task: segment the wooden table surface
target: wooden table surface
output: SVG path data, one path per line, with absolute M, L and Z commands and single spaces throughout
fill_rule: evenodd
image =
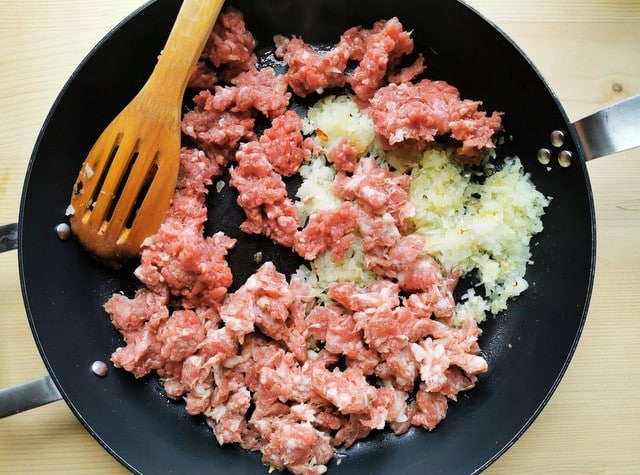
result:
M 640 149 L 596 160 L 588 165 L 595 201 L 598 236 L 597 274 L 588 319 L 575 355 L 562 382 L 546 408 L 520 440 L 485 472 L 490 474 L 551 473 L 574 474 L 640 474 Z M 0 5 L 0 224 L 17 221 L 21 190 L 28 159 L 47 112 L 66 80 L 90 49 L 125 16 L 144 3 L 140 0 L 1 0 Z M 623 98 L 640 93 L 640 0 L 468 0 L 514 39 L 538 66 L 563 103 L 572 121 Z M 126 473 L 125 469 L 101 448 L 83 428 L 62 401 L 0 420 L 0 473 L 97 474 Z M 16 252 L 0 254 L 0 389 L 46 373 L 29 329 L 21 297 Z

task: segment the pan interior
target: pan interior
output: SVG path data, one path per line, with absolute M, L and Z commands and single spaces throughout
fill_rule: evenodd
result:
M 500 149 L 500 157 L 518 155 L 540 191 L 553 199 L 544 218 L 545 231 L 535 239 L 532 263 L 526 277 L 532 286 L 503 314 L 484 323 L 481 344 L 489 362 L 490 372 L 481 378 L 477 387 L 451 405 L 447 418 L 432 432 L 413 430 L 401 437 L 382 431 L 338 454 L 341 474 L 389 473 L 472 473 L 480 471 L 509 447 L 539 413 L 558 383 L 573 352 L 584 321 L 592 285 L 595 241 L 592 197 L 584 163 L 576 159 L 570 168 L 540 165 L 535 154 L 540 147 L 548 147 L 551 130 L 572 130 L 554 95 L 520 51 L 493 26 L 463 4 L 449 0 L 387 2 L 379 0 L 355 1 L 326 0 L 258 2 L 239 0 L 230 3 L 245 13 L 247 24 L 261 45 L 271 45 L 273 33 L 301 35 L 306 41 L 332 45 L 349 26 L 370 25 L 378 19 L 398 16 L 407 30 L 412 30 L 417 50 L 425 54 L 429 78 L 446 80 L 460 89 L 463 97 L 482 98 L 485 110 L 502 110 L 508 139 Z M 138 285 L 132 275 L 134 263 L 117 272 L 94 262 L 73 240 L 64 242 L 56 238 L 55 225 L 64 221 L 71 188 L 88 148 L 109 121 L 139 89 L 150 72 L 169 31 L 180 1 L 153 2 L 124 22 L 93 51 L 69 81 L 49 115 L 32 157 L 24 188 L 20 221 L 20 269 L 25 303 L 33 333 L 47 367 L 73 411 L 99 442 L 127 467 L 136 473 L 263 473 L 259 457 L 233 446 L 219 447 L 203 419 L 187 416 L 181 403 L 167 400 L 156 378 L 136 379 L 113 367 L 106 378 L 97 378 L 89 369 L 94 360 L 108 361 L 112 351 L 123 343 L 101 307 L 113 292 L 130 292 Z M 116 78 L 113 74 L 115 63 L 127 65 L 126 73 Z M 578 153 L 572 134 L 568 134 L 564 147 Z

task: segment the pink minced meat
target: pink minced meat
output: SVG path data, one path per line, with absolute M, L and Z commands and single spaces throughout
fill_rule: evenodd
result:
M 230 184 L 238 189 L 239 195 L 237 203 L 245 212 L 246 220 L 240 225 L 240 229 L 249 234 L 263 234 L 276 242 L 289 247 L 293 245 L 295 237 L 299 224 L 299 219 L 296 209 L 287 195 L 286 185 L 279 174 L 274 171 L 272 166 L 263 152 L 259 142 L 253 141 L 242 145 L 235 156 L 239 164 L 230 170 L 231 177 Z
M 307 356 L 303 322 L 305 315 L 304 308 L 306 303 L 312 299 L 312 291 L 308 288 L 294 283 L 290 285 L 286 280 L 283 274 L 279 273 L 270 261 L 261 266 L 257 272 L 249 278 L 241 288 L 228 298 L 220 311 L 221 317 L 231 331 L 237 335 L 239 342 L 243 341 L 245 335 L 253 332 L 256 327 L 265 335 L 276 341 L 282 342 L 296 357 L 300 361 L 305 361 Z
M 287 84 L 283 76 L 277 76 L 272 68 L 264 68 L 259 70 L 253 69 L 239 74 L 230 80 L 232 85 L 224 86 L 215 86 L 212 95 L 207 97 L 209 109 L 221 111 L 230 111 L 234 113 L 244 113 L 252 110 L 257 110 L 267 117 L 275 118 L 285 113 L 292 94 L 287 89 Z
M 479 163 L 487 151 L 496 147 L 491 139 L 501 125 L 501 115 L 495 111 L 489 116 L 479 109 L 481 102 L 460 98 L 459 90 L 445 82 L 425 79 L 414 85 L 410 83 L 392 84 L 377 90 L 371 99 L 368 111 L 373 118 L 375 130 L 387 148 L 408 143 L 418 148 L 424 148 L 438 136 L 449 135 L 462 143 L 456 152 L 457 159 L 462 163 Z
M 398 227 L 404 230 L 407 224 L 407 219 L 415 215 L 415 207 L 409 199 L 409 186 L 412 179 L 407 175 L 395 175 L 387 168 L 377 165 L 373 157 L 368 156 L 362 158 L 356 165 L 353 174 L 349 175 L 340 172 L 334 181 L 333 191 L 336 196 L 354 201 L 362 209 L 373 216 L 382 216 L 389 213 Z
M 322 93 L 325 89 L 344 86 L 346 82 L 344 71 L 350 58 L 350 49 L 343 47 L 337 47 L 329 52 L 322 54 L 316 51 L 304 42 L 301 38 L 295 37 L 289 39 L 278 35 L 275 39 L 277 56 L 282 58 L 288 64 L 288 70 L 285 76 L 287 82 L 295 94 L 302 97 L 312 93 Z
M 247 71 L 254 68 L 256 63 L 256 56 L 254 52 L 256 42 L 253 36 L 246 28 L 243 14 L 239 11 L 229 7 L 225 12 L 220 15 L 204 48 L 201 57 L 209 60 L 214 67 L 219 68 L 224 65 L 223 76 L 232 77 L 243 71 Z
M 205 199 L 206 191 L 205 184 L 210 184 L 213 176 L 219 169 L 211 164 L 205 154 L 194 149 L 183 149 L 181 156 L 181 170 L 173 200 L 165 220 L 149 245 L 144 248 L 141 254 L 141 263 L 135 272 L 136 277 L 149 288 L 161 291 L 168 287 L 172 294 L 182 296 L 184 307 L 191 308 L 205 304 L 214 305 L 226 296 L 226 290 L 232 281 L 231 271 L 225 259 L 227 252 L 235 245 L 235 241 L 220 233 L 204 238 L 203 232 L 207 214 Z
M 231 169 L 231 185 L 237 188 L 239 192 L 238 203 L 244 211 L 247 219 L 240 227 L 244 232 L 255 234 L 263 234 L 280 244 L 290 247 L 294 245 L 296 233 L 299 226 L 299 219 L 296 209 L 287 195 L 287 188 L 281 176 L 290 176 L 296 172 L 303 161 L 309 158 L 314 147 L 313 142 L 303 137 L 301 132 L 302 124 L 298 115 L 292 111 L 288 111 L 273 120 L 270 128 L 266 129 L 260 139 L 242 144 L 236 154 L 237 165 Z
M 195 108 L 184 115 L 181 125 L 183 134 L 193 140 L 196 146 L 207 155 L 212 162 L 216 163 L 221 167 L 225 167 L 233 158 L 234 153 L 241 141 L 253 139 L 255 135 L 254 128 L 255 120 L 249 111 L 239 112 L 233 112 L 216 108 L 213 94 L 208 90 L 202 90 L 194 99 Z
M 391 83 L 400 83 L 411 82 L 419 76 L 424 72 L 426 68 L 424 56 L 421 53 L 412 65 L 403 68 L 399 71 L 388 76 L 388 81 Z
M 481 330 L 472 318 L 459 327 L 453 325 L 457 271 L 446 275 L 435 260 L 422 253 L 423 238 L 411 233 L 408 223 L 415 210 L 408 197 L 411 177 L 390 172 L 343 140 L 326 153 L 339 172 L 332 187 L 335 195 L 343 201 L 339 207 L 311 214 L 307 223 L 301 223 L 282 178 L 293 175 L 315 150 L 313 143 L 302 135 L 302 120 L 287 109 L 291 92 L 304 96 L 322 89 L 350 84 L 361 106 L 366 107 L 370 98 L 378 132 L 388 145 L 402 144 L 423 145 L 444 132 L 461 141 L 458 158 L 475 156 L 489 147 L 490 131 L 499 126 L 499 116 L 485 117 L 474 102 L 460 100 L 455 89 L 441 83 L 410 83 L 425 70 L 421 56 L 413 65 L 399 69 L 400 59 L 412 51 L 412 40 L 396 18 L 378 22 L 370 29 L 358 27 L 346 31 L 333 49 L 320 55 L 297 38 L 276 38 L 278 53 L 290 65 L 286 76 L 277 76 L 271 68 L 256 69 L 253 36 L 246 29 L 242 13 L 229 8 L 221 17 L 192 76 L 190 85 L 207 88 L 194 97 L 194 109 L 183 116 L 182 129 L 188 143 L 181 151 L 179 175 L 171 206 L 158 232 L 145 245 L 135 274 L 144 286 L 131 297 L 115 294 L 103 305 L 125 342 L 112 354 L 112 363 L 139 378 L 156 372 L 169 398 L 184 400 L 187 414 L 204 416 L 219 444 L 236 443 L 248 450 L 261 451 L 263 464 L 295 474 L 320 475 L 338 446 L 349 447 L 375 430 L 388 427 L 398 435 L 417 425 L 431 431 L 446 415 L 449 402 L 473 386 L 487 367 L 477 342 Z M 205 238 L 206 197 L 213 180 L 230 164 L 231 183 L 239 192 L 238 203 L 247 215 L 241 230 L 264 235 L 311 260 L 326 251 L 340 262 L 357 234 L 362 239 L 366 266 L 379 277 L 363 289 L 352 282 L 334 282 L 327 290 L 328 302 L 319 304 L 310 286 L 293 276 L 289 280 L 267 261 L 234 293 L 227 292 L 233 276 L 225 258 L 236 242 L 221 232 Z M 260 136 L 253 129 L 258 115 L 272 122 Z M 400 99 L 415 109 L 426 106 L 431 115 L 412 110 L 398 112 L 405 104 L 391 105 Z M 348 61 L 358 61 L 353 76 L 343 74 Z M 406 114 L 410 122 L 401 122 L 395 137 L 392 123 Z M 431 103 L 414 92 L 428 90 Z
M 313 260 L 322 252 L 329 249 L 337 262 L 342 262 L 346 252 L 351 246 L 355 238 L 354 230 L 357 226 L 355 209 L 348 201 L 333 209 L 315 213 L 310 216 L 308 223 L 301 232 L 297 233 L 293 249 L 307 260 Z
M 330 148 L 327 152 L 327 160 L 334 165 L 337 170 L 345 172 L 352 172 L 355 170 L 358 159 L 361 154 L 357 147 L 355 146 L 345 138 L 343 138 Z
M 351 86 L 357 98 L 364 104 L 372 98 L 375 92 L 384 82 L 386 75 L 397 63 L 402 56 L 412 53 L 413 43 L 409 33 L 404 31 L 400 22 L 396 17 L 386 21 L 380 21 L 375 24 L 372 31 L 367 38 L 364 54 L 353 74 L 347 81 Z
M 314 93 L 321 93 L 330 88 L 342 87 L 349 83 L 360 101 L 365 104 L 383 83 L 387 74 L 392 72 L 402 57 L 413 52 L 413 41 L 408 32 L 404 31 L 397 17 L 392 19 L 376 22 L 371 29 L 356 27 L 347 30 L 336 45 L 328 51 L 320 52 L 314 49 L 298 37 L 287 38 L 282 36 L 275 36 L 276 55 L 284 60 L 288 67 L 285 77 L 289 85 L 295 94 L 301 97 Z M 408 69 L 394 78 L 408 80 L 420 74 L 424 69 L 423 60 L 419 60 Z M 352 74 L 346 74 L 345 71 L 350 60 L 359 62 Z
M 198 61 L 188 80 L 188 87 L 202 89 L 212 89 L 218 81 L 218 75 L 215 69 L 206 61 Z
M 289 110 L 274 118 L 270 127 L 266 129 L 259 140 L 262 151 L 277 173 L 287 177 L 295 174 L 303 162 L 309 159 L 314 148 L 313 141 L 308 138 L 304 138 L 302 134 L 302 122 L 299 116 L 293 111 Z

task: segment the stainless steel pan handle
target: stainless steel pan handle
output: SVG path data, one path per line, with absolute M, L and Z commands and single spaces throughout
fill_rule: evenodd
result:
M 18 245 L 18 227 L 17 223 L 13 223 L 9 224 L 0 226 L 0 252 L 16 249 Z
M 51 377 L 47 375 L 34 380 L 4 389 L 0 390 L 0 418 L 6 417 L 56 401 L 62 398 Z M 18 245 L 17 227 L 17 223 L 8 224 L 0 226 L 0 252 L 16 249 Z
M 6 417 L 56 401 L 61 399 L 62 397 L 49 375 L 37 379 L 4 389 L 0 390 L 0 418 Z
M 575 129 L 582 143 L 586 161 L 640 146 L 640 94 L 612 105 L 573 123 Z

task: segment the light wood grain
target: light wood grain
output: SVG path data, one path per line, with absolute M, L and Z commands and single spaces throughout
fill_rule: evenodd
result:
M 640 201 L 640 150 L 635 150 L 596 160 L 588 165 L 594 194 L 598 229 L 597 274 L 589 316 L 576 353 L 565 376 L 547 407 L 520 440 L 485 473 L 494 474 L 640 474 Z M 144 3 L 140 0 L 56 0 L 2 0 L 0 8 L 0 224 L 16 221 L 26 166 L 41 125 L 62 86 L 85 55 L 120 20 Z M 640 93 L 640 0 L 594 0 L 544 1 L 470 0 L 469 4 L 486 15 L 513 38 L 540 69 L 563 104 L 573 121 L 621 98 Z M 59 402 L 0 421 L 0 473 L 97 474 L 128 473 L 90 437 L 63 402 Z M 0 388 L 42 375 L 46 372 L 30 333 L 21 299 L 16 253 L 0 254 Z

